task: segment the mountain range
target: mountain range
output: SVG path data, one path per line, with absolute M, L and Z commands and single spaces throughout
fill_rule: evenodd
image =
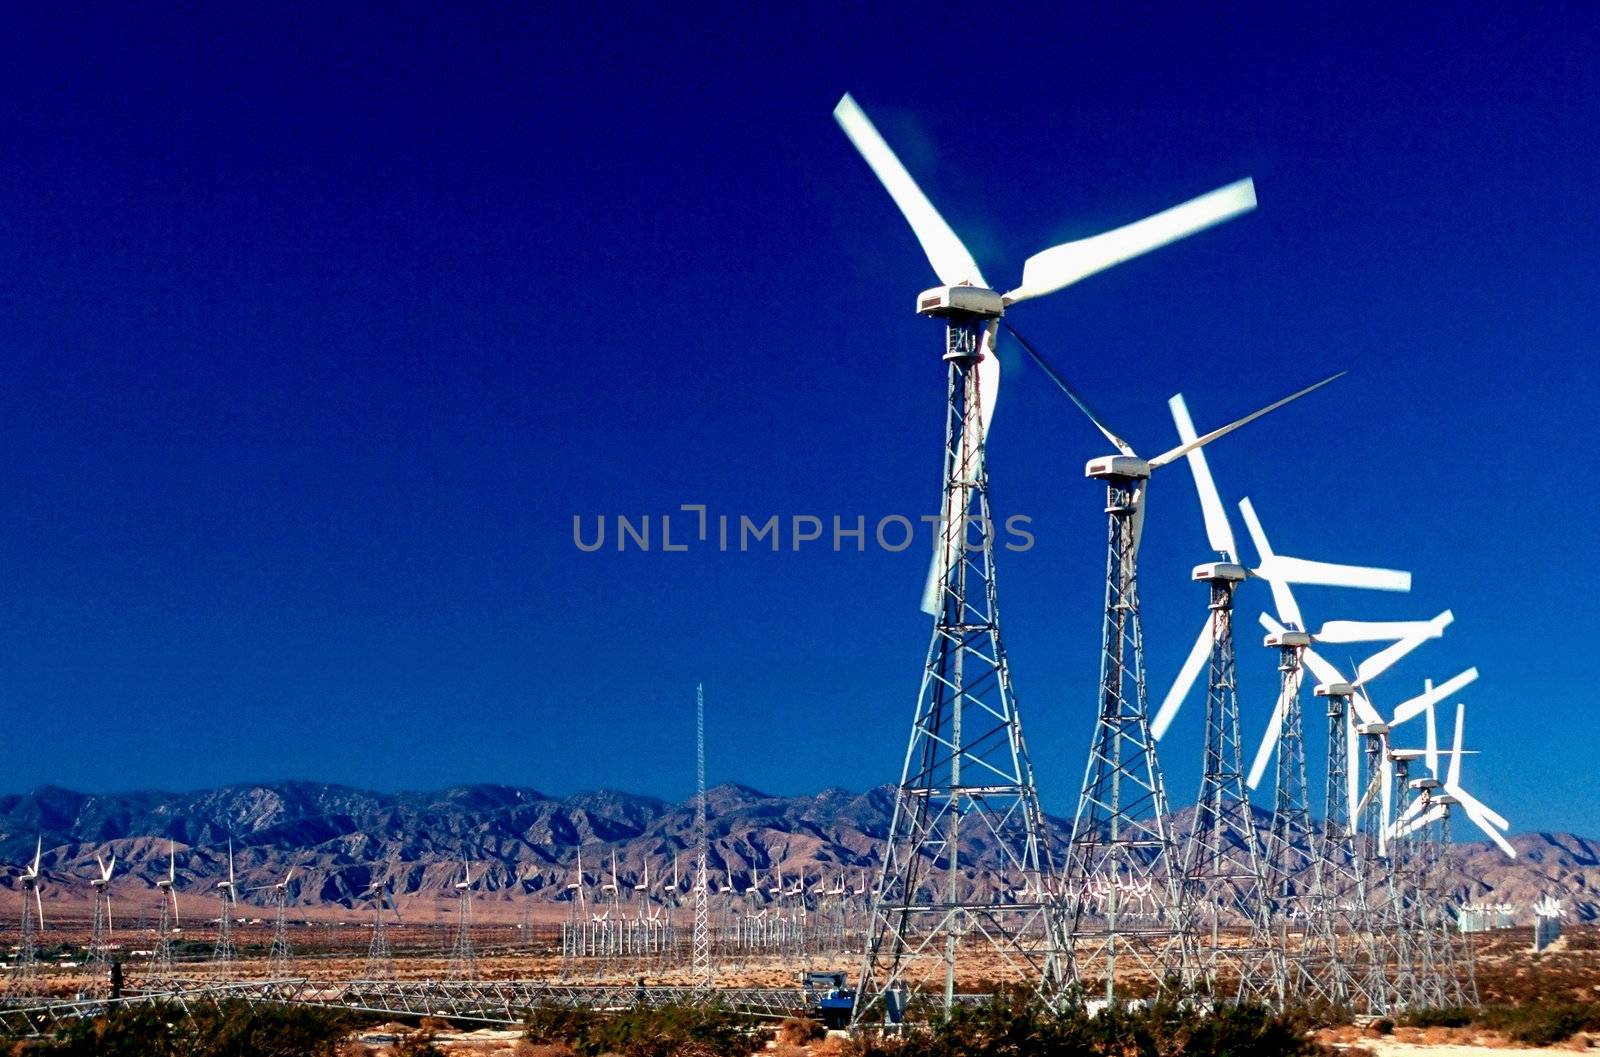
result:
M 167 874 L 169 849 L 173 849 L 178 891 L 189 901 L 216 897 L 215 882 L 226 875 L 231 840 L 240 890 L 273 884 L 293 866 L 289 900 L 311 917 L 353 907 L 369 884 L 388 877 L 400 907 L 423 918 L 448 913 L 449 896 L 466 860 L 479 893 L 478 906 L 487 918 L 508 918 L 530 907 L 541 917 L 562 913 L 581 849 L 588 883 L 609 880 L 614 853 L 618 880 L 625 892 L 649 875 L 653 889 L 673 875 L 675 857 L 686 889 L 694 827 L 694 806 L 610 789 L 562 797 L 504 785 L 470 785 L 423 793 L 381 793 L 325 783 L 286 781 L 187 792 L 80 793 L 52 786 L 0 798 L 0 886 L 12 890 L 42 840 L 45 907 L 70 916 L 86 912 L 97 856 L 118 858 L 113 890 L 123 902 Z M 890 824 L 894 789 L 884 785 L 859 794 L 834 788 L 809 796 L 779 797 L 731 783 L 707 791 L 713 885 L 743 890 L 756 870 L 766 886 L 776 872 L 856 887 L 871 874 Z M 1532 901 L 1554 894 L 1580 919 L 1600 917 L 1600 841 L 1560 832 L 1512 836 L 1519 857 L 1512 861 L 1488 843 L 1462 843 L 1449 881 L 1460 899 L 1516 903 L 1520 922 L 1530 921 Z M 1065 845 L 1071 822 L 1047 817 L 1054 846 Z M 1174 817 L 1175 833 L 1184 831 L 1188 811 Z

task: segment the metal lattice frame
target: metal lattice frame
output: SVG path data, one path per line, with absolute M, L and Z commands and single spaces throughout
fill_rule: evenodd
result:
M 1232 624 L 1233 596 L 1237 581 L 1221 575 L 1210 578 L 1211 643 L 1202 774 L 1193 824 L 1184 847 L 1181 883 L 1191 921 L 1197 933 L 1210 929 L 1210 942 L 1198 947 L 1190 987 L 1209 995 L 1231 994 L 1242 1002 L 1282 1002 L 1285 985 L 1282 956 L 1272 937 L 1266 907 L 1268 883 L 1243 768 Z M 1242 943 L 1222 942 L 1223 927 L 1241 927 L 1247 932 Z
M 907 999 L 915 966 L 942 973 L 944 1006 L 956 1003 L 958 962 L 966 949 L 994 958 L 986 972 L 1040 993 L 1055 995 L 1064 982 L 1058 915 L 1054 911 L 1048 841 L 1001 638 L 994 569 L 994 534 L 984 457 L 978 363 L 986 320 L 956 316 L 947 323 L 947 425 L 935 619 L 883 861 L 873 897 L 854 1020 L 856 1024 L 897 1022 Z M 977 866 L 984 859 L 998 864 L 999 876 Z
M 1096 970 L 1104 973 L 1103 990 L 1108 1002 L 1117 999 L 1118 973 L 1131 967 L 1155 985 L 1187 976 L 1192 954 L 1175 847 L 1168 827 L 1169 809 L 1154 741 L 1150 732 L 1136 570 L 1141 497 L 1147 479 L 1107 476 L 1108 551 L 1098 714 L 1062 874 L 1068 928 L 1072 946 L 1071 974 L 1077 987 L 1086 992 L 1094 985 Z
M 702 1005 L 709 999 L 714 982 L 712 962 L 709 896 L 709 835 L 705 769 L 704 707 L 703 685 L 697 686 L 696 743 L 697 788 L 695 814 L 696 868 L 693 911 L 692 965 L 694 977 L 694 1000 Z
M 468 982 L 476 980 L 479 974 L 477 955 L 472 939 L 472 904 L 473 898 L 470 877 L 464 863 L 463 874 L 463 883 L 458 887 L 457 920 L 446 968 L 446 978 L 453 982 Z
M 1311 995 L 1321 997 L 1315 975 L 1307 964 L 1308 900 L 1316 870 L 1316 833 L 1311 814 L 1304 739 L 1304 715 L 1301 697 L 1303 644 L 1296 641 L 1274 644 L 1272 636 L 1267 645 L 1279 651 L 1281 728 L 1275 751 L 1273 811 L 1266 837 L 1265 867 L 1268 878 L 1270 923 L 1277 928 L 1284 964 L 1286 996 Z
M 1330 693 L 1328 687 L 1318 687 L 1317 694 L 1326 698 L 1328 723 L 1323 822 L 1318 836 L 1311 891 L 1305 897 L 1305 932 L 1304 973 L 1320 998 L 1331 1005 L 1363 1012 L 1376 1011 L 1365 968 L 1371 960 L 1371 929 L 1362 864 L 1356 850 L 1346 792 L 1349 767 L 1360 763 L 1349 758 L 1351 713 L 1349 693 Z

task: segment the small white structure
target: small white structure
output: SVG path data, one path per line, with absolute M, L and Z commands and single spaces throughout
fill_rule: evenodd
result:
M 1535 923 L 1533 951 L 1537 953 L 1544 950 L 1560 938 L 1562 933 L 1561 924 L 1564 917 L 1564 910 L 1560 900 L 1547 896 L 1534 904 Z

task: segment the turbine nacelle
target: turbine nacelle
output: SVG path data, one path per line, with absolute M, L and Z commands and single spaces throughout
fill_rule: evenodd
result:
M 1152 467 L 1149 461 L 1130 455 L 1110 455 L 1090 460 L 1085 467 L 1085 476 L 1089 478 L 1138 480 L 1149 479 Z
M 1268 647 L 1281 648 L 1305 648 L 1310 646 L 1312 642 L 1312 636 L 1307 632 L 1302 631 L 1286 630 L 1286 631 L 1270 633 L 1264 637 L 1263 644 Z
M 1237 583 L 1246 580 L 1250 574 L 1243 566 L 1229 562 L 1211 562 L 1195 566 L 1192 573 L 1192 580 L 1204 582 L 1224 581 Z
M 933 317 L 965 317 L 987 319 L 996 319 L 1004 314 L 1006 303 L 1002 295 L 996 291 L 974 285 L 954 285 L 931 288 L 920 293 L 917 298 L 917 313 Z

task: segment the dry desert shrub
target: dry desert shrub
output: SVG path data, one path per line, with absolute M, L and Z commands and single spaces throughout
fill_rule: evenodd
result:
M 777 1042 L 770 1052 L 776 1057 L 809 1057 L 809 1052 L 805 1046 L 781 1042 Z
M 840 1035 L 828 1035 L 811 1047 L 812 1057 L 842 1057 L 847 1039 Z
M 575 1057 L 575 1051 L 567 1042 L 537 1043 L 524 1039 L 519 1041 L 511 1052 L 517 1057 Z
M 820 1022 L 806 1018 L 796 1017 L 789 1017 L 780 1024 L 777 1033 L 777 1043 L 793 1046 L 800 1046 L 824 1037 L 827 1032 Z

